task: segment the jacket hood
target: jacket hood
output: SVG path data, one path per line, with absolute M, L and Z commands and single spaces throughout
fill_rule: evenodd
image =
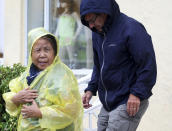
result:
M 84 18 L 86 14 L 91 13 L 104 13 L 108 15 L 108 18 L 105 24 L 105 28 L 106 27 L 112 23 L 114 19 L 117 19 L 120 13 L 120 10 L 118 5 L 115 0 L 82 0 L 80 7 L 80 11 L 81 21 L 83 25 L 88 26 Z

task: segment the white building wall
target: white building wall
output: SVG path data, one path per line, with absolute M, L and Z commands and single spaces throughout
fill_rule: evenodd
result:
M 153 42 L 157 59 L 158 75 L 158 77 L 156 85 L 153 90 L 153 95 L 150 99 L 150 105 L 147 112 L 145 114 L 137 131 L 171 131 L 172 129 L 172 110 L 171 112 L 172 106 L 172 87 L 171 89 L 172 83 L 172 29 L 172 1 L 170 0 L 117 0 L 118 4 L 120 5 L 121 11 L 130 16 L 135 18 L 144 24 L 147 30 L 152 37 Z
M 4 0 L 0 0 L 0 51 L 2 54 L 4 47 L 3 48 L 4 45 Z
M 2 59 L 1 55 L 3 55 L 4 49 L 4 0 L 0 0 L 0 64 L 1 66 L 3 63 L 3 57 Z
M 7 65 L 11 65 L 15 63 L 21 62 L 23 65 L 24 61 L 24 15 L 23 17 L 24 11 L 23 12 L 24 3 L 23 5 L 24 0 L 4 0 L 4 64 Z

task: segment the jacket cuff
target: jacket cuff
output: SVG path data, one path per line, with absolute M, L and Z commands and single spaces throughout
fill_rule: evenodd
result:
M 83 91 L 86 93 L 87 91 L 91 91 L 94 97 L 95 96 L 97 95 L 95 91 L 89 88 L 87 88 Z

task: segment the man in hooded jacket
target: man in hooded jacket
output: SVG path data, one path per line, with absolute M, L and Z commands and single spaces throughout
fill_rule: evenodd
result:
M 94 64 L 92 76 L 87 88 L 85 89 L 85 93 L 82 99 L 84 108 L 88 108 L 92 105 L 89 102 L 93 95 L 98 91 L 99 98 L 103 106 L 101 109 L 98 119 L 98 131 L 135 131 L 137 128 L 140 121 L 148 106 L 148 100 L 152 93 L 151 91 L 156 81 L 157 70 L 156 65 L 155 55 L 151 38 L 142 24 L 134 19 L 125 15 L 126 14 L 121 13 L 118 4 L 113 0 L 82 0 L 80 7 L 81 21 L 85 26 L 89 27 L 92 31 L 92 35 L 94 58 Z

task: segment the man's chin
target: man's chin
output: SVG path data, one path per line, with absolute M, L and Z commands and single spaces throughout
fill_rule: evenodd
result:
M 103 30 L 97 30 L 98 33 L 103 33 Z

